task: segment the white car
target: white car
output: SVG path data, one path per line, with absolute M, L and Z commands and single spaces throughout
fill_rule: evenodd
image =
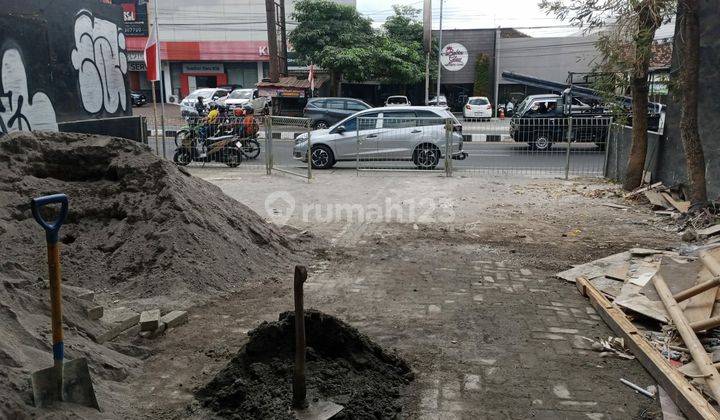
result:
M 448 119 L 452 120 L 453 128 L 451 140 L 451 158 L 462 160 L 468 156 L 463 150 L 462 126 L 450 112 L 438 107 L 397 107 L 374 108 L 359 112 L 342 120 L 328 129 L 311 131 L 311 151 L 312 167 L 322 169 L 332 168 L 338 161 L 411 161 L 420 169 L 434 169 L 438 164 L 446 148 L 446 134 L 445 123 Z M 292 158 L 306 162 L 308 143 L 307 134 L 301 134 L 295 140 Z
M 465 120 L 481 119 L 484 120 L 492 118 L 492 105 L 487 97 L 469 97 L 467 102 L 463 109 L 463 116 Z
M 397 96 L 390 96 L 386 99 L 385 104 L 386 108 L 387 107 L 406 106 L 410 106 L 411 104 L 407 97 L 405 96 L 395 95 Z
M 227 90 L 218 88 L 202 88 L 194 91 L 187 96 L 180 102 L 181 114 L 184 117 L 191 117 L 199 115 L 195 107 L 198 97 L 203 97 L 203 103 L 207 106 L 210 102 L 218 100 L 220 98 L 227 96 L 229 92 Z
M 256 113 L 262 112 L 269 104 L 269 97 L 259 97 L 257 89 L 248 88 L 234 89 L 230 94 L 218 100 L 221 105 L 227 106 L 231 110 L 238 107 L 241 107 L 246 104 L 252 105 Z

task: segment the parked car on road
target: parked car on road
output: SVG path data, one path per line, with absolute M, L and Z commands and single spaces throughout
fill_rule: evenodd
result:
M 397 95 L 395 96 L 390 96 L 386 99 L 385 104 L 386 107 L 397 106 L 410 106 L 411 104 L 410 102 L 406 96 L 401 96 Z
M 439 98 L 439 102 L 436 97 L 433 97 L 433 98 L 429 100 L 427 105 L 432 106 L 436 106 L 447 107 L 448 105 L 447 99 L 444 95 L 440 95 Z
M 468 100 L 463 109 L 463 118 L 466 120 L 489 120 L 492 116 L 492 105 L 487 97 L 481 96 L 469 97 Z
M 131 101 L 132 105 L 136 107 L 140 107 L 146 104 L 147 103 L 147 99 L 144 94 L 143 94 L 139 92 L 131 91 Z
M 240 107 L 246 104 L 252 105 L 256 114 L 266 113 L 269 107 L 270 99 L 269 97 L 260 97 L 258 93 L 258 89 L 246 88 L 241 89 L 235 89 L 226 96 L 217 100 L 218 103 L 226 107 L 230 110 Z
M 446 147 L 445 121 L 450 118 L 453 122 L 453 130 L 451 140 L 453 159 L 464 159 L 467 155 L 463 150 L 462 126 L 450 111 L 435 107 L 398 107 L 389 108 L 374 108 L 362 111 L 341 121 L 329 128 L 311 132 L 311 151 L 312 167 L 322 169 L 328 169 L 334 166 L 336 162 L 361 160 L 366 161 L 412 161 L 419 169 L 434 169 L 442 158 Z M 293 155 L 295 159 L 307 162 L 308 134 L 301 134 L 295 140 Z
M 203 102 L 207 104 L 212 101 L 216 101 L 220 98 L 227 96 L 229 92 L 228 90 L 217 88 L 201 88 L 192 92 L 182 100 L 180 104 L 182 117 L 194 117 L 198 115 L 195 105 L 198 97 L 203 97 Z
M 515 141 L 527 143 L 532 149 L 540 151 L 547 151 L 551 149 L 553 143 L 567 141 L 568 125 L 568 117 L 572 115 L 573 119 L 571 138 L 573 142 L 593 142 L 603 150 L 610 126 L 610 115 L 601 108 L 595 109 L 576 98 L 572 98 L 572 103 L 569 114 L 563 105 L 561 96 L 552 94 L 529 95 L 518 105 L 513 116 L 510 121 L 510 135 Z
M 312 127 L 316 129 L 325 129 L 353 114 L 371 108 L 371 106 L 361 100 L 350 98 L 333 97 L 329 98 L 321 97 L 308 99 L 307 103 L 303 111 L 303 116 L 310 119 Z

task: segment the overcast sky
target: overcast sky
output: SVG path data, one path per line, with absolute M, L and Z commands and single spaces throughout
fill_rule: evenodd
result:
M 571 27 L 565 22 L 559 21 L 553 17 L 545 14 L 537 5 L 539 0 L 445 0 L 443 14 L 443 29 L 508 27 L 546 27 L 535 29 L 520 29 L 531 36 L 560 36 L 577 33 L 579 29 Z M 357 0 L 357 10 L 381 24 L 392 12 L 392 4 L 410 5 L 419 9 L 423 8 L 423 0 Z M 440 0 L 432 0 L 433 14 L 433 28 L 437 30 L 439 23 L 439 12 Z

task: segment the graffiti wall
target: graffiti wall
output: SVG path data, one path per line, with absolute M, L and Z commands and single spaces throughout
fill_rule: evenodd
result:
M 58 130 L 58 123 L 91 119 L 132 115 L 127 74 L 127 60 L 122 7 L 100 3 L 96 0 L 7 0 L 0 11 L 0 133 L 22 130 Z

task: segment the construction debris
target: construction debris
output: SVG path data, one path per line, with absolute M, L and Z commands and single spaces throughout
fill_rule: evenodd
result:
M 718 359 L 720 355 L 720 327 L 720 308 L 720 248 L 695 247 L 690 254 L 661 250 L 635 249 L 576 267 L 558 274 L 559 278 L 576 282 L 581 293 L 588 297 L 599 314 L 620 337 L 596 340 L 583 338 L 593 343 L 592 349 L 621 357 L 629 354 L 626 345 L 658 382 L 688 418 L 720 418 L 711 401 L 720 401 L 720 376 Z M 623 379 L 623 383 L 651 398 L 656 394 Z

